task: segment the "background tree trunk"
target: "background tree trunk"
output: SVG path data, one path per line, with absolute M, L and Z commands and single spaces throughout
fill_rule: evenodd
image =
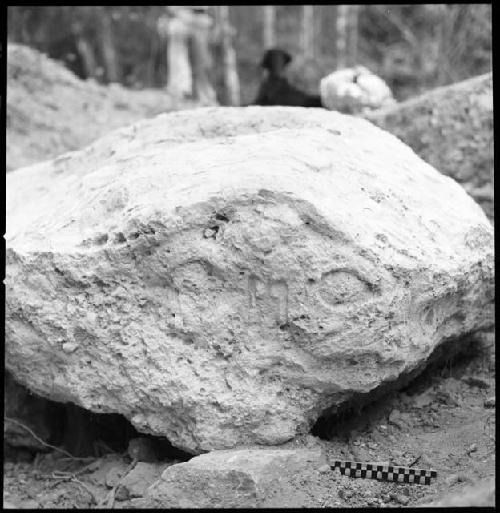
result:
M 212 21 L 207 12 L 193 15 L 191 39 L 191 59 L 193 75 L 193 88 L 195 98 L 202 103 L 208 105 L 212 105 L 216 103 L 216 98 L 215 91 L 210 80 L 210 71 L 213 65 L 213 61 L 209 47 L 210 37 L 210 33 L 212 29 Z
M 192 74 L 189 59 L 188 43 L 189 29 L 184 18 L 179 17 L 178 12 L 174 12 L 172 17 L 168 21 L 168 40 L 167 44 L 168 62 L 168 73 L 167 90 L 174 96 L 180 97 L 191 96 L 193 93 Z
M 114 43 L 112 23 L 108 12 L 105 7 L 101 6 L 97 10 L 98 28 L 98 41 L 101 49 L 105 70 L 105 76 L 109 82 L 118 82 L 120 76 Z
M 360 5 L 350 5 L 348 13 L 347 35 L 348 47 L 347 53 L 348 57 L 348 66 L 356 66 L 358 59 L 358 21 Z
M 337 70 L 346 67 L 347 63 L 347 54 L 348 42 L 347 40 L 348 34 L 347 30 L 348 26 L 348 22 L 349 10 L 351 6 L 347 5 L 338 5 L 337 8 L 336 31 L 336 52 Z
M 84 34 L 82 28 L 82 26 L 78 20 L 75 20 L 72 24 L 71 28 L 74 35 L 77 50 L 81 57 L 83 65 L 87 78 L 96 78 L 98 75 L 98 67 L 96 57 L 94 51 L 90 42 Z
M 313 59 L 315 56 L 315 35 L 314 12 L 314 5 L 303 5 L 303 17 L 302 40 L 302 45 L 304 57 L 307 59 Z
M 229 6 L 217 6 L 217 16 L 220 29 L 224 78 L 224 84 L 226 95 L 226 104 L 231 105 L 240 105 L 240 87 L 237 69 L 237 64 L 236 55 L 233 44 L 234 29 L 231 27 L 229 15 Z
M 264 5 L 263 8 L 263 37 L 264 49 L 268 49 L 274 47 L 276 44 L 276 28 L 275 19 L 276 7 L 273 5 Z

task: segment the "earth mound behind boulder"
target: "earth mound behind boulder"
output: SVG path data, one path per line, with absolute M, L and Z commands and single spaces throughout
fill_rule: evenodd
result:
M 7 171 L 51 158 L 68 151 L 81 148 L 111 130 L 160 113 L 195 106 L 193 102 L 182 102 L 172 99 L 166 92 L 152 89 L 139 91 L 129 90 L 117 84 L 106 86 L 100 85 L 93 80 L 81 80 L 63 65 L 32 48 L 20 44 L 8 43 L 7 51 Z
M 419 156 L 438 170 L 458 181 L 481 206 L 492 221 L 494 213 L 493 162 L 493 109 L 492 72 L 448 86 L 439 88 L 399 104 L 366 114 L 366 118 L 375 124 L 395 135 L 412 148 Z
M 71 401 L 93 411 L 122 413 L 141 432 L 165 436 L 176 446 L 192 453 L 252 444 L 276 445 L 308 431 L 324 410 L 397 381 L 400 376 L 420 367 L 442 341 L 493 325 L 494 272 L 493 267 L 493 228 L 480 208 L 456 182 L 436 171 L 396 138 L 364 120 L 319 109 L 253 107 L 249 108 L 209 108 L 163 115 L 111 133 L 83 150 L 7 174 L 6 365 L 18 381 L 43 396 L 59 401 Z

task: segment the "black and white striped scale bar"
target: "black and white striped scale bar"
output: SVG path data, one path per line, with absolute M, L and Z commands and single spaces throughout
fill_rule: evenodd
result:
M 348 461 L 334 461 L 334 464 L 330 466 L 332 470 L 339 469 L 341 474 L 349 477 L 360 478 L 376 479 L 384 481 L 406 483 L 412 483 L 430 485 L 432 479 L 437 477 L 437 471 L 433 470 L 425 470 L 413 468 L 387 465 L 380 465 Z

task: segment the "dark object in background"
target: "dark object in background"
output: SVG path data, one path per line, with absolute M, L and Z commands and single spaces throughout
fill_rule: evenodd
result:
M 287 52 L 280 49 L 271 49 L 266 51 L 260 65 L 263 68 L 267 70 L 267 76 L 261 84 L 257 97 L 254 102 L 255 105 L 262 105 L 269 106 L 273 105 L 311 107 L 322 107 L 321 100 L 319 95 L 310 95 L 290 85 L 287 79 L 282 75 L 285 68 L 291 61 L 292 57 Z

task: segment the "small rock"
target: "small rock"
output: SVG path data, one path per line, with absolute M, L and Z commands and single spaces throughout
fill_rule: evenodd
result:
M 403 494 L 395 493 L 391 493 L 390 496 L 391 499 L 403 505 L 405 505 L 409 503 L 409 497 Z
M 420 466 L 425 467 L 432 468 L 433 464 L 433 462 L 431 458 L 426 454 L 422 454 L 418 463 Z
M 152 463 L 138 462 L 134 468 L 123 478 L 121 484 L 126 487 L 130 498 L 143 497 L 146 489 L 157 480 L 168 465 L 161 465 Z
M 435 399 L 434 395 L 427 391 L 417 396 L 413 399 L 413 403 L 415 407 L 420 408 L 422 408 L 431 404 L 434 400 Z
M 487 408 L 494 408 L 495 406 L 495 396 L 492 396 L 488 398 L 484 401 L 484 406 Z
M 140 462 L 154 463 L 159 460 L 158 453 L 159 455 L 159 450 L 156 443 L 152 439 L 144 437 L 138 437 L 130 440 L 128 446 L 128 454 L 132 459 L 136 459 Z
M 490 384 L 484 379 L 479 377 L 471 376 L 464 376 L 466 377 L 462 378 L 465 383 L 472 387 L 473 386 L 483 389 L 485 389 L 490 388 Z
M 352 491 L 348 489 L 344 488 L 340 488 L 338 491 L 338 495 L 341 499 L 345 500 L 349 500 L 352 496 Z
M 144 509 L 148 508 L 148 502 L 146 499 L 142 498 L 131 498 L 128 504 L 130 505 L 130 509 Z
M 215 238 L 216 234 L 216 233 L 213 229 L 207 228 L 204 230 L 203 237 L 206 238 Z
M 327 473 L 331 471 L 331 469 L 330 465 L 325 464 L 325 465 L 320 466 L 318 470 L 319 473 Z
M 71 353 L 75 351 L 78 347 L 79 346 L 75 343 L 71 342 L 65 342 L 64 344 L 63 342 L 62 348 L 65 353 Z
M 390 414 L 388 420 L 389 423 L 392 424 L 401 429 L 403 429 L 404 425 L 403 415 L 402 414 L 398 409 L 394 409 Z
M 398 502 L 403 505 L 407 505 L 409 502 L 410 498 L 402 494 L 400 495 L 398 495 Z
M 124 471 L 124 469 L 118 466 L 114 467 L 112 467 L 107 473 L 105 479 L 105 483 L 108 488 L 112 488 L 117 485 L 117 484 L 122 476 Z
M 123 501 L 128 500 L 130 496 L 129 493 L 128 489 L 124 486 L 123 485 L 119 485 L 116 490 L 115 493 L 115 500 L 119 501 Z
M 472 443 L 467 450 L 467 454 L 469 454 L 477 451 L 478 449 L 478 447 L 476 443 Z

